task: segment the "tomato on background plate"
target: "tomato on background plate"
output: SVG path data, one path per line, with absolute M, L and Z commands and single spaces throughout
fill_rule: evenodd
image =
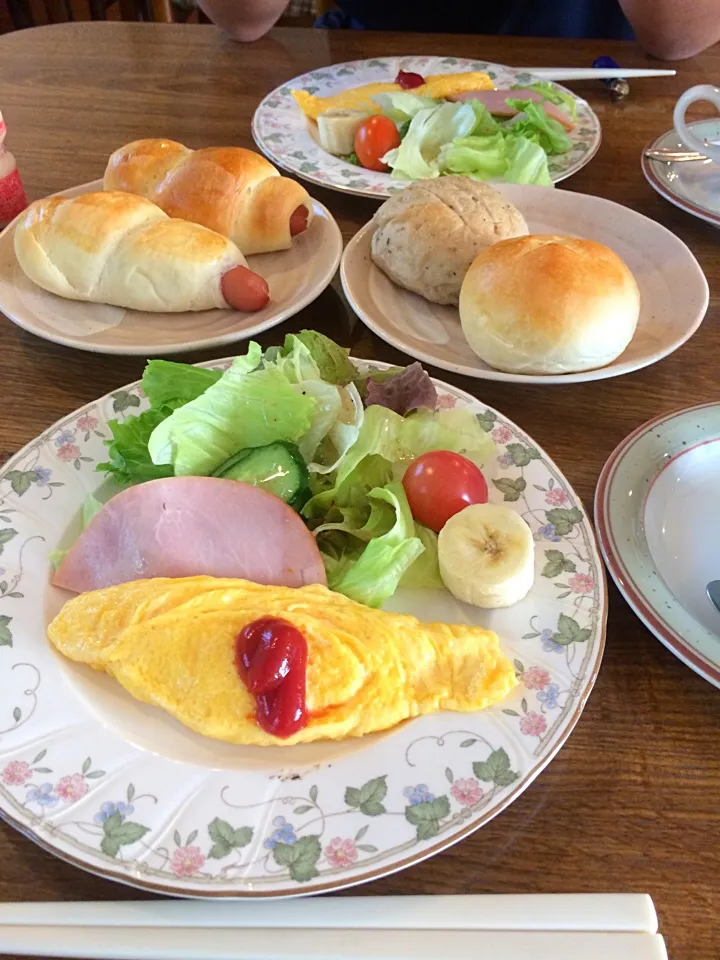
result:
M 456 453 L 441 450 L 430 452 L 419 457 L 411 463 L 404 475 L 402 482 L 413 517 L 420 523 L 436 532 L 440 531 L 450 518 L 471 504 L 486 503 L 488 499 L 488 485 L 480 469 L 471 461 Z
M 401 139 L 396 126 L 388 117 L 381 115 L 375 115 L 368 118 L 362 122 L 355 132 L 354 144 L 355 152 L 361 165 L 367 169 L 385 172 L 390 168 L 381 162 L 381 158 L 390 150 L 400 145 Z

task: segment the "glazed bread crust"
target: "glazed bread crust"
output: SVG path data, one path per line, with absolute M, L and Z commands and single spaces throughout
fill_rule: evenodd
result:
M 196 224 L 170 218 L 154 204 L 138 196 L 119 192 L 97 192 L 70 198 L 54 196 L 32 203 L 19 222 L 14 233 L 15 252 L 22 270 L 37 285 L 50 292 L 69 299 L 102 303 L 149 312 L 179 312 L 203 310 L 228 306 L 221 289 L 221 276 L 232 267 L 247 264 L 240 250 L 227 238 Z
M 306 209 L 308 227 L 314 214 L 312 200 L 304 187 L 295 181 L 281 176 L 272 164 L 259 154 L 239 147 L 208 148 L 194 151 L 172 140 L 147 139 L 133 142 L 120 148 L 110 157 L 104 176 L 104 189 L 127 191 L 152 201 L 170 216 L 198 223 L 231 239 L 245 255 L 289 249 L 292 242 L 290 222 L 293 213 L 301 207 Z

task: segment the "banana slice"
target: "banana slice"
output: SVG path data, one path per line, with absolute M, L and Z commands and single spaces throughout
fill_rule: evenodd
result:
M 468 506 L 449 519 L 439 534 L 438 547 L 440 574 L 445 585 L 456 598 L 479 607 L 491 609 L 510 606 L 525 597 L 532 587 L 534 578 L 534 545 L 531 530 L 521 516 L 506 506 L 485 503 Z
M 337 108 L 323 112 L 317 119 L 318 129 L 321 146 L 329 153 L 339 156 L 344 156 L 353 152 L 355 132 L 360 124 L 368 115 L 362 111 Z

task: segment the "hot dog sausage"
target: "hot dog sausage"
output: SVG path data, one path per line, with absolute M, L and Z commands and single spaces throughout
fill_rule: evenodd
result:
M 303 205 L 301 205 L 293 212 L 290 218 L 290 231 L 292 237 L 306 231 L 308 224 L 308 209 Z
M 263 278 L 246 267 L 241 265 L 237 265 L 226 272 L 221 279 L 221 291 L 228 305 L 239 311 L 257 311 L 263 308 L 270 299 L 268 283 Z

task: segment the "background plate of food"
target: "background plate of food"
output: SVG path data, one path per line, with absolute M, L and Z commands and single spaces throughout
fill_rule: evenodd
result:
M 342 237 L 333 216 L 298 183 L 280 175 L 262 155 L 240 148 L 214 148 L 192 151 L 173 140 L 140 140 L 118 149 L 109 160 L 104 179 L 81 185 L 36 202 L 0 234 L 0 310 L 21 327 L 48 340 L 92 352 L 153 356 L 223 345 L 246 339 L 289 318 L 315 299 L 333 279 L 342 251 Z
M 411 180 L 451 173 L 471 174 L 482 179 L 550 185 L 572 175 L 590 161 L 602 140 L 599 120 L 586 102 L 557 84 L 538 82 L 527 72 L 488 62 L 449 57 L 409 56 L 371 59 L 331 65 L 297 77 L 267 95 L 256 110 L 252 124 L 253 137 L 266 156 L 281 167 L 319 185 L 349 193 L 384 198 L 401 189 Z
M 656 222 L 628 208 L 598 197 L 526 185 L 490 185 L 455 176 L 412 184 L 401 194 L 389 198 L 346 246 L 341 265 L 342 286 L 353 309 L 374 332 L 411 357 L 454 372 L 485 379 L 553 384 L 603 379 L 636 370 L 662 359 L 689 339 L 703 320 L 709 301 L 708 283 L 694 255 L 678 237 Z
M 460 390 L 429 378 L 416 364 L 399 371 L 358 362 L 322 335 L 306 331 L 263 353 L 255 343 L 244 356 L 195 367 L 151 360 L 142 379 L 67 415 L 7 462 L 0 473 L 0 540 L 4 570 L 0 587 L 0 811 L 10 823 L 54 854 L 105 877 L 159 892 L 196 897 L 278 897 L 351 886 L 419 861 L 459 840 L 500 812 L 532 782 L 570 734 L 592 689 L 603 653 L 607 600 L 603 568 L 585 509 L 557 467 L 522 429 Z M 261 670 L 249 645 L 256 618 L 280 615 L 308 641 L 305 699 L 294 713 L 298 660 L 271 693 L 249 697 Z M 441 496 L 423 491 L 419 462 L 444 459 L 446 472 Z M 253 443 L 280 436 L 211 468 L 253 435 Z M 452 501 L 459 480 L 469 500 Z

